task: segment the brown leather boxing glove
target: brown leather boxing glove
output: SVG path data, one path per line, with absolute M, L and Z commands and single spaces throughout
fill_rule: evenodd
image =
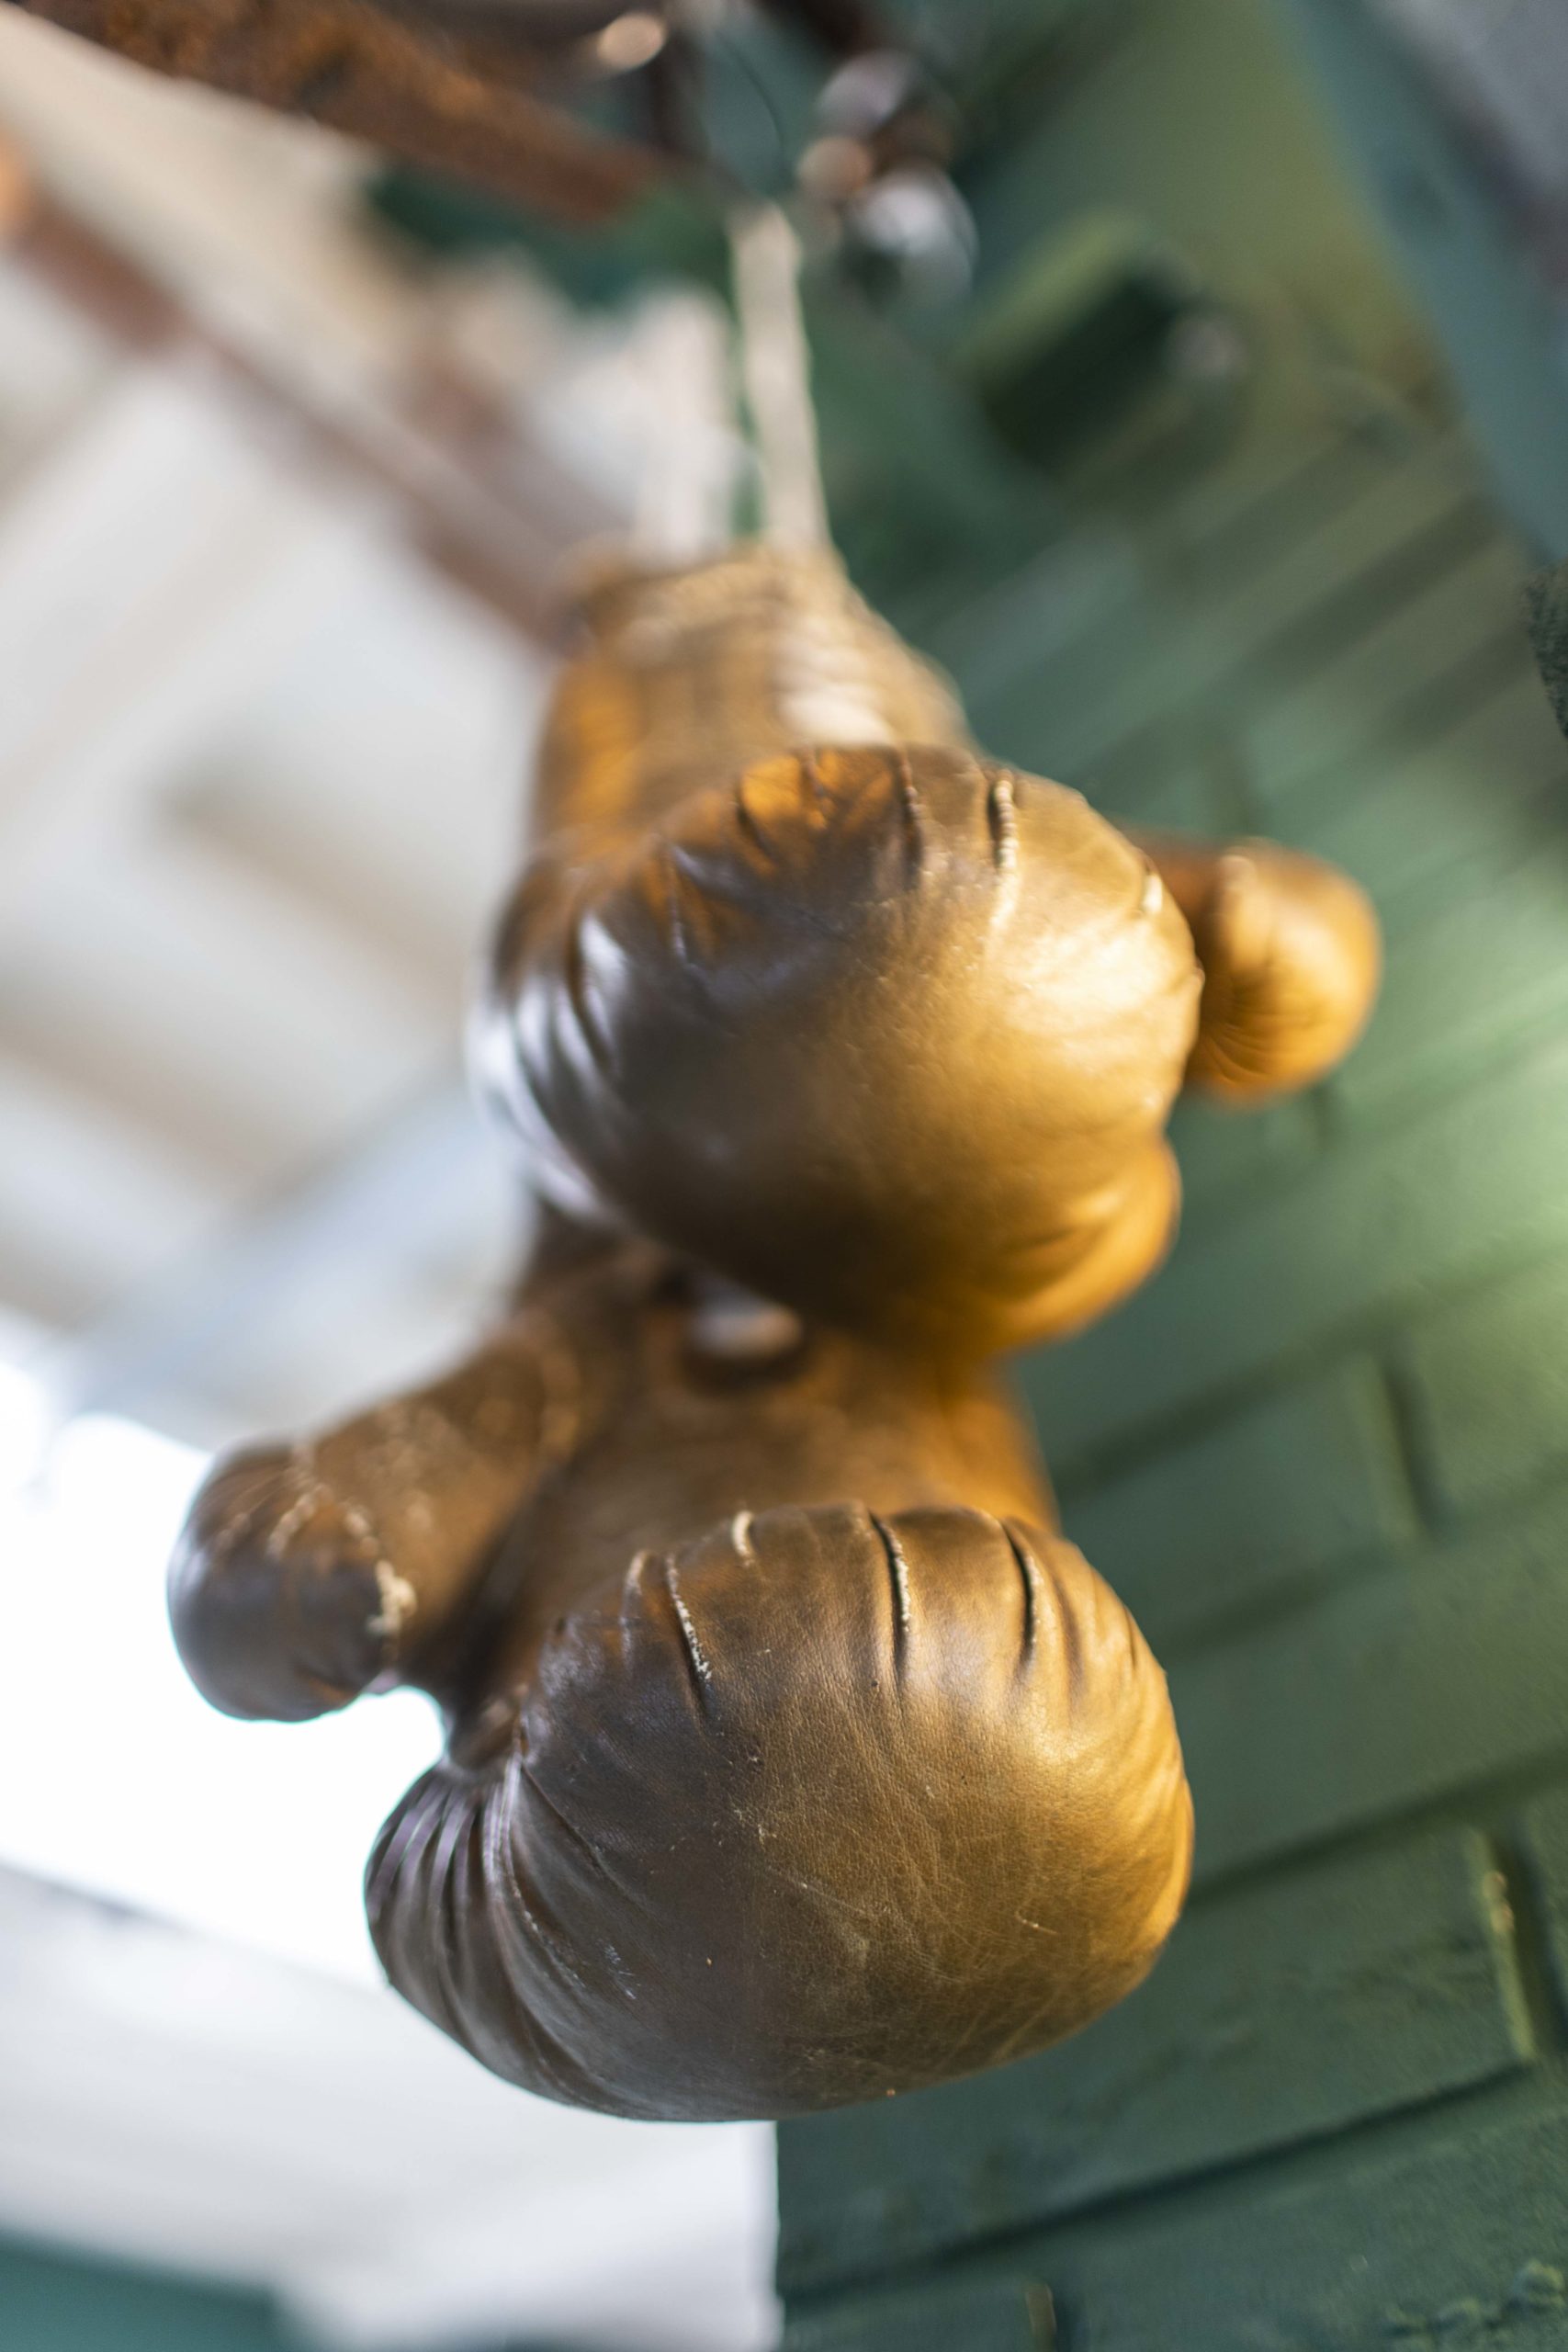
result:
M 1256 842 L 1222 847 L 1120 834 L 1072 792 L 977 757 L 948 684 L 865 609 L 830 555 L 748 548 L 686 572 L 615 575 L 586 600 L 587 646 L 561 680 L 540 758 L 540 846 L 502 924 L 476 1032 L 482 1080 L 529 1146 L 536 1180 L 573 1215 L 649 1233 L 809 1314 L 952 1353 L 977 1354 L 1067 1332 L 1111 1306 L 1154 1270 L 1174 1229 L 1179 1193 L 1163 1123 L 1182 1078 L 1242 1101 L 1310 1082 L 1349 1048 L 1376 992 L 1376 923 L 1356 887 L 1322 863 Z
M 498 944 L 485 1016 L 484 1069 L 559 1198 L 647 1232 L 807 1313 L 954 1352 L 983 1354 L 1077 1326 L 1144 1279 L 1168 1246 L 1179 1197 L 1162 1128 L 1194 1038 L 1199 977 L 1186 924 L 1145 859 L 1075 793 L 939 745 L 784 755 L 681 802 L 653 827 L 615 834 L 601 855 L 585 859 L 577 831 L 545 851 L 525 876 Z
M 668 1554 L 638 1553 L 624 1575 L 594 1589 L 546 1638 L 506 1747 L 478 1767 L 446 1763 L 418 1782 L 382 1832 L 367 1881 L 373 1935 L 390 1979 L 418 2007 L 496 2072 L 547 2095 L 629 2115 L 697 2120 L 794 2114 L 933 2084 L 1043 2047 L 1087 2022 L 1142 1979 L 1174 1921 L 1188 1879 L 1189 1809 L 1162 1680 L 1122 1605 L 1069 1545 L 1020 1523 L 950 1508 L 875 1516 L 855 1504 L 739 1515 Z
M 945 684 L 861 606 L 831 560 L 750 549 L 692 572 L 606 584 L 589 614 L 597 637 L 560 689 L 543 753 L 543 844 L 503 924 L 480 1028 L 482 1065 L 557 1204 L 517 1315 L 469 1366 L 310 1445 L 240 1456 L 199 1496 L 175 1567 L 175 1627 L 197 1681 L 233 1713 L 306 1715 L 399 1679 L 434 1693 L 450 1725 L 448 1759 L 411 1792 L 378 1842 L 367 1885 L 375 1937 L 394 1984 L 498 2072 L 554 2096 L 640 2116 L 782 2115 L 937 2081 L 1044 2046 L 1135 1984 L 1173 1922 L 1187 1878 L 1191 1817 L 1163 1679 L 1123 1609 L 1055 1530 L 1050 1502 L 1017 1414 L 981 1367 L 987 1352 L 1087 1320 L 1142 1279 L 1166 1247 L 1177 1200 L 1163 1121 L 1182 1076 L 1243 1097 L 1308 1080 L 1351 1041 L 1376 984 L 1376 929 L 1353 885 L 1283 851 L 1128 841 L 1063 788 L 978 759 Z M 703 1262 L 795 1309 L 720 1303 Z
M 765 1353 L 709 1353 L 689 1282 L 660 1253 L 570 1242 L 529 1287 L 528 1329 L 571 1365 L 554 1391 L 575 1400 L 553 1454 L 540 1457 L 536 1419 L 520 1426 L 513 1461 L 517 1503 L 503 1534 L 403 1549 L 384 1492 L 378 1537 L 405 1595 L 393 1664 L 365 1628 L 379 1599 L 343 1498 L 375 1487 L 375 1416 L 317 1445 L 310 1516 L 283 1485 L 268 1510 L 221 1469 L 196 1506 L 179 1571 L 176 1629 L 210 1696 L 248 1712 L 299 1712 L 302 1690 L 336 1704 L 350 1668 L 419 1682 L 439 1696 L 451 1725 L 450 1758 L 411 1790 L 379 1839 L 367 1883 L 374 1936 L 393 1984 L 491 2068 L 547 2096 L 632 2115 L 696 2119 L 794 2113 L 935 2082 L 1040 2048 L 1097 2015 L 1145 1973 L 1178 1913 L 1188 1874 L 1190 1813 L 1163 1679 L 1122 1606 L 1060 1537 L 1022 1426 L 991 1381 L 829 1331 L 775 1331 Z M 446 1383 L 440 1445 L 451 1498 L 474 1388 Z M 422 1490 L 423 1401 L 415 1399 L 397 1485 Z M 230 1566 L 242 1544 L 247 1563 L 243 1636 L 236 1641 Z

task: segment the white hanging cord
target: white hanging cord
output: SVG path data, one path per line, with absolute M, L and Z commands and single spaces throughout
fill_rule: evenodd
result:
M 641 376 L 640 402 L 645 435 L 631 537 L 632 552 L 640 562 L 655 566 L 694 564 L 716 554 L 728 543 L 738 468 L 743 453 L 733 402 L 728 323 L 720 306 L 711 297 L 695 293 L 669 295 L 649 314 L 632 353 Z
M 766 203 L 739 211 L 731 218 L 730 231 L 743 389 L 751 423 L 761 482 L 763 537 L 776 546 L 810 548 L 827 545 L 829 537 L 810 384 L 810 363 L 799 298 L 801 251 L 793 228 L 778 206 Z

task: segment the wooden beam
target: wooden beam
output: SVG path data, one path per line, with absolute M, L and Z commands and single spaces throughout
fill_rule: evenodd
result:
M 559 638 L 558 568 L 573 547 L 624 527 L 624 520 L 525 439 L 511 418 L 495 410 L 487 434 L 432 422 L 428 385 L 412 387 L 401 408 L 333 405 L 213 327 L 140 262 L 36 187 L 18 209 L 8 255 L 127 349 L 143 355 L 181 346 L 199 350 L 232 386 L 283 424 L 300 452 L 389 496 L 409 537 L 431 566 L 491 609 L 524 638 L 554 651 Z M 495 409 L 485 391 L 467 387 L 472 401 Z
M 156 73 L 197 83 L 337 129 L 413 164 L 475 183 L 500 196 L 586 224 L 610 218 L 670 167 L 668 159 L 651 148 L 606 137 L 519 86 L 515 64 L 503 73 L 491 46 L 478 51 L 433 28 L 399 19 L 358 0 L 2 0 Z

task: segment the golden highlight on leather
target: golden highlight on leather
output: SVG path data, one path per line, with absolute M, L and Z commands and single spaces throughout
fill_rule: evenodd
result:
M 1027 1431 L 994 1376 L 819 1329 L 762 1365 L 713 1361 L 694 1350 L 692 1280 L 658 1250 L 558 1239 L 547 1246 L 513 1321 L 472 1368 L 344 1430 L 289 1471 L 243 1456 L 203 1490 L 175 1566 L 174 1614 L 182 1649 L 209 1699 L 238 1713 L 303 1718 L 392 1678 L 431 1690 L 448 1714 L 450 1758 L 414 1787 L 383 1831 L 367 1881 L 374 1939 L 392 1983 L 492 2069 L 543 2094 L 636 2116 L 779 2115 L 912 2087 L 1044 2045 L 1096 2014 L 1145 1973 L 1173 1922 L 1187 1879 L 1190 1814 L 1163 1678 L 1122 1605 L 1060 1535 Z M 393 1611 L 375 1568 L 380 1544 L 404 1591 Z M 505 1487 L 492 1437 L 513 1414 Z
M 1355 1045 L 1370 1015 L 1381 977 L 1381 940 L 1375 914 L 1364 893 L 1343 873 L 1313 856 L 1262 841 L 1239 840 L 1216 855 L 1213 848 L 1167 834 L 1133 835 L 1158 867 L 1190 927 L 1204 976 L 1198 1036 L 1187 1073 L 1190 1082 L 1219 1097 L 1244 1102 L 1297 1091 L 1328 1074 Z
M 1191 1814 L 1165 1681 L 1126 1611 L 1058 1531 L 1043 1469 L 992 1357 L 1093 1318 L 1152 1271 L 1172 1237 L 1179 1188 L 1163 1126 L 1183 1076 L 1243 1100 L 1316 1078 L 1353 1040 L 1376 988 L 1376 930 L 1359 891 L 1329 868 L 1258 842 L 1212 846 L 1121 834 L 1073 793 L 977 754 L 947 685 L 863 608 L 831 559 L 746 548 L 693 572 L 603 579 L 586 599 L 587 647 L 563 677 L 542 752 L 539 841 L 499 932 L 477 1030 L 480 1072 L 522 1140 L 545 1207 L 513 1313 L 464 1366 L 307 1444 L 249 1451 L 218 1465 L 195 1504 L 171 1573 L 175 1638 L 199 1688 L 234 1714 L 302 1719 L 400 1680 L 432 1692 L 448 1724 L 447 1757 L 397 1807 L 372 1855 L 366 1888 L 375 1941 L 393 1984 L 496 2073 L 550 2097 L 637 2117 L 782 2116 L 930 2085 L 1042 2048 L 1089 2020 L 1140 1981 L 1176 1920 L 1190 1867 Z
M 491 1067 L 588 1196 L 621 1225 L 645 1231 L 807 1313 L 962 1352 L 992 1352 L 1083 1321 L 1144 1276 L 1166 1247 L 1177 1195 L 1159 1136 L 1194 1039 L 1200 978 L 1188 930 L 1168 894 L 1150 890 L 1147 863 L 1076 794 L 944 747 L 902 745 L 783 755 L 679 804 L 659 825 L 586 861 L 581 831 L 543 853 L 525 880 L 496 958 Z

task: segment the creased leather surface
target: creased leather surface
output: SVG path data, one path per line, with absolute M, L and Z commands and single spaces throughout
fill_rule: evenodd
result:
M 584 862 L 576 833 L 525 876 L 497 950 L 489 1065 L 523 1119 L 542 1125 L 588 1194 L 620 1221 L 697 1254 L 762 1294 L 851 1326 L 984 1353 L 1081 1323 L 1145 1276 L 1163 1252 L 1175 1217 L 1177 1185 L 1160 1135 L 1193 1040 L 1200 980 L 1186 924 L 1142 856 L 1076 794 L 941 746 L 784 755 L 682 803 L 657 827 Z
M 1314 856 L 1248 838 L 1216 848 L 1168 834 L 1134 833 L 1133 837 L 1156 865 L 1190 926 L 1204 978 L 1199 1033 L 1187 1074 L 1190 1084 L 1240 1104 L 1301 1090 L 1328 1074 L 1354 1046 L 1371 1012 L 1381 975 L 1381 939 L 1375 914 L 1365 894 L 1344 874 Z
M 303 1718 L 400 1679 L 431 1690 L 446 1713 L 448 1752 L 387 1823 L 367 1876 L 372 1930 L 391 1982 L 490 2067 L 547 2096 L 642 2117 L 782 2116 L 937 2082 L 1042 2047 L 1100 2013 L 1151 1965 L 1186 1890 L 1191 1815 L 1164 1679 L 1122 1606 L 1061 1536 L 1029 1437 L 987 1358 L 1100 1313 L 1158 1262 L 1177 1212 L 1164 1120 L 1183 1077 L 1244 1101 L 1318 1077 L 1353 1041 L 1376 989 L 1377 933 L 1361 894 L 1329 867 L 1269 846 L 1127 838 L 1064 788 L 981 758 L 944 684 L 858 603 L 831 558 L 744 549 L 690 573 L 604 580 L 588 599 L 585 651 L 563 679 L 542 752 L 541 838 L 500 930 L 478 1028 L 481 1075 L 524 1142 L 546 1206 L 534 1261 L 502 1328 L 448 1376 L 302 1444 L 253 1450 L 219 1465 L 196 1502 L 172 1572 L 175 1637 L 199 1687 L 233 1713 Z
M 1190 1815 L 1164 1679 L 1122 1607 L 1055 1532 L 1050 1498 L 1015 1407 L 991 1376 L 820 1329 L 758 1365 L 705 1358 L 690 1284 L 660 1251 L 610 1244 L 536 1272 L 516 1317 L 479 1365 L 339 1433 L 287 1478 L 269 1454 L 219 1470 L 197 1503 L 176 1571 L 175 1630 L 208 1696 L 238 1713 L 316 1713 L 378 1679 L 422 1682 L 448 1711 L 450 1758 L 414 1787 L 384 1830 L 367 1879 L 373 1933 L 391 1982 L 492 2069 L 547 2095 L 631 2114 L 714 2117 L 789 2113 L 924 2084 L 1043 2045 L 1093 2016 L 1145 1972 L 1171 1924 L 1186 1882 Z M 416 1496 L 438 1505 L 464 1429 L 481 1476 L 498 1407 L 517 1411 L 509 1511 L 409 1513 Z M 391 1629 L 360 1531 L 379 1495 L 374 1538 L 405 1591 Z M 550 1449 L 539 1400 L 555 1395 L 559 1419 Z
M 913 652 L 859 597 L 832 553 L 742 545 L 696 568 L 660 572 L 612 568 L 581 599 L 582 642 L 558 685 L 539 753 L 535 819 L 541 840 L 569 831 L 602 842 L 617 831 L 638 831 L 705 786 L 728 786 L 746 767 L 807 744 L 970 743 L 964 716 L 949 681 Z
M 1142 1977 L 1172 1924 L 1188 1873 L 1188 1802 L 1162 1679 L 1122 1606 L 1069 1546 L 1021 1523 L 949 1508 L 873 1516 L 857 1504 L 739 1516 L 670 1553 L 641 1552 L 547 1637 L 513 1745 L 478 1774 L 442 1765 L 417 1785 L 389 1822 L 371 1864 L 367 1894 L 378 1950 L 399 1989 L 496 2072 L 557 2097 L 641 2116 L 781 2116 L 931 2084 L 1043 2046 L 1087 2021 Z

